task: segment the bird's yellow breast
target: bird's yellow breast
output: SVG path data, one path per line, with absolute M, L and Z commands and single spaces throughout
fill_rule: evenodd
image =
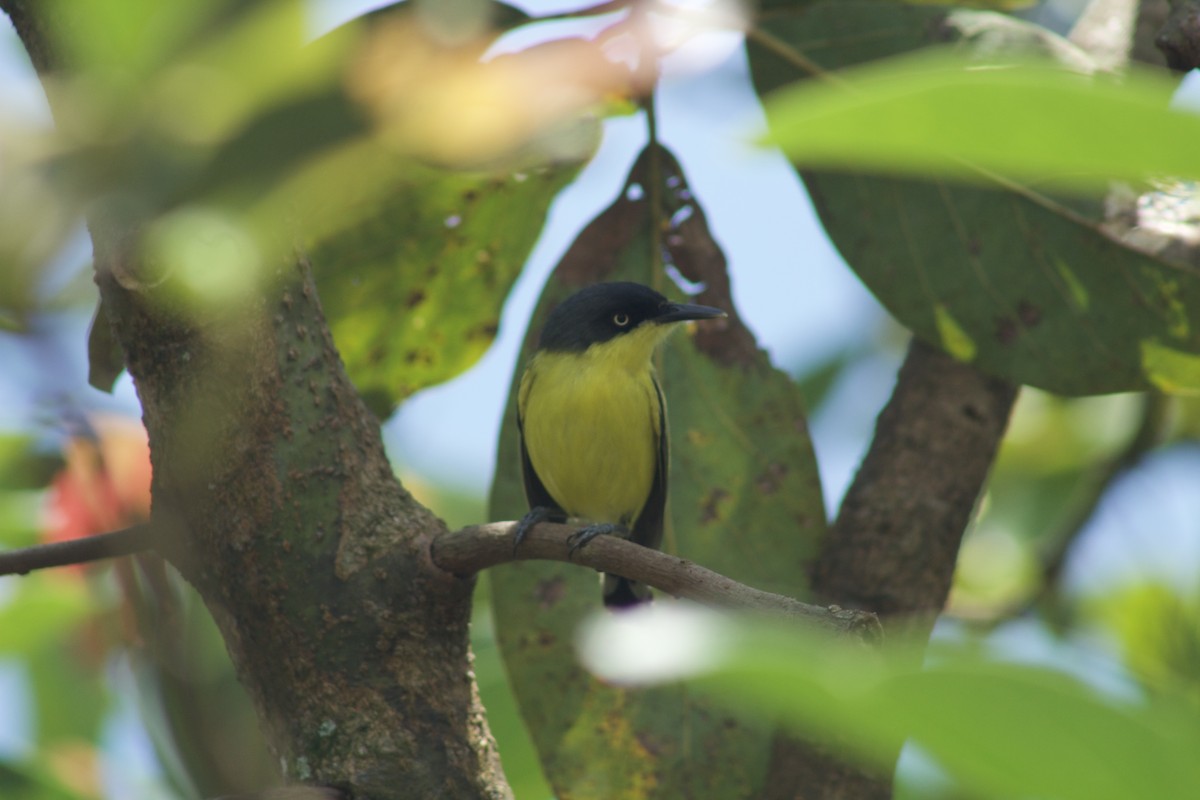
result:
M 530 364 L 522 380 L 518 400 L 526 451 L 539 478 L 551 496 L 567 514 L 592 521 L 632 524 L 646 502 L 655 478 L 662 422 L 650 355 L 665 332 L 653 330 L 635 331 L 616 341 L 594 346 L 583 353 L 539 353 Z

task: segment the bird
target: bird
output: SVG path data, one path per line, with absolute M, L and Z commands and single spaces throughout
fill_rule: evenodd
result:
M 530 529 L 540 522 L 578 520 L 587 523 L 567 540 L 572 554 L 600 534 L 618 535 L 655 550 L 661 545 L 668 483 L 669 447 L 665 399 L 652 361 L 656 349 L 680 323 L 727 316 L 720 308 L 671 301 L 650 287 L 629 281 L 593 284 L 568 297 L 549 314 L 534 353 L 524 370 L 518 389 L 518 423 L 523 484 L 530 510 L 517 524 L 514 537 L 514 554 Z M 652 599 L 648 587 L 620 576 L 604 576 L 603 604 L 611 609 L 634 606 Z

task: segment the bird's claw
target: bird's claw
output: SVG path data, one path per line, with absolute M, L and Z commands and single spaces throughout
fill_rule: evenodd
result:
M 609 523 L 600 523 L 587 526 L 574 532 L 567 539 L 569 557 L 573 556 L 579 549 L 598 536 L 606 534 L 623 536 L 628 534 L 628 530 L 624 525 Z
M 513 538 L 513 555 L 516 555 L 519 547 L 533 527 L 540 523 L 550 521 L 560 522 L 565 520 L 565 516 L 555 509 L 543 506 L 535 506 L 516 523 Z

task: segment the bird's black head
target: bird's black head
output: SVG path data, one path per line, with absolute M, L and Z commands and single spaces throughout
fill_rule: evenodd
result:
M 543 329 L 538 349 L 561 352 L 583 352 L 594 344 L 605 342 L 649 324 L 659 324 L 726 316 L 722 310 L 710 307 L 672 302 L 651 288 L 632 282 L 599 283 L 583 289 L 566 299 L 552 311 Z

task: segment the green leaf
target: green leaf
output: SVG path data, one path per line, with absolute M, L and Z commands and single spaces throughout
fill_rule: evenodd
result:
M 678 165 L 666 150 L 651 146 L 641 155 L 619 197 L 582 231 L 549 280 L 525 341 L 526 356 L 550 307 L 580 287 L 603 280 L 632 279 L 670 291 L 656 256 L 664 252 L 688 279 L 706 284 L 695 300 L 731 311 L 728 327 L 675 336 L 664 349 L 660 374 L 668 406 L 672 442 L 670 492 L 664 549 L 761 588 L 798 596 L 806 594 L 806 566 L 825 527 L 822 500 L 798 388 L 783 374 L 772 368 L 732 309 L 724 260 Z M 554 790 L 561 798 L 673 798 L 693 796 L 736 798 L 756 796 L 767 767 L 771 726 L 716 709 L 683 686 L 644 691 L 605 685 L 590 678 L 577 664 L 572 644 L 579 620 L 600 609 L 600 585 L 595 574 L 558 562 L 520 562 L 495 569 L 491 575 L 498 640 L 513 688 Z M 502 431 L 490 509 L 494 519 L 518 519 L 527 509 L 519 475 L 514 382 Z
M 751 707 L 833 745 L 846 755 L 890 767 L 896 742 L 906 739 L 919 746 L 959 781 L 969 795 L 993 798 L 1036 797 L 1048 800 L 1094 800 L 1139 797 L 1185 797 L 1200 782 L 1200 766 L 1193 756 L 1200 745 L 1200 718 L 1195 711 L 1105 697 L 1070 676 L 1044 668 L 986 660 L 970 645 L 937 646 L 922 669 L 919 643 L 895 641 L 881 652 L 779 620 L 678 611 L 597 621 L 582 638 L 584 656 L 610 680 L 628 681 L 684 679 L 737 707 Z M 692 653 L 692 659 L 678 659 L 669 673 L 645 642 L 670 642 L 675 653 Z
M 445 381 L 470 367 L 490 346 L 498 328 L 501 307 L 540 233 L 550 202 L 577 172 L 573 166 L 559 165 L 498 174 L 454 172 L 410 163 L 401 179 L 362 218 L 314 245 L 311 254 L 322 303 L 349 375 L 377 415 L 383 417 L 412 392 Z
M 45 754 L 40 754 L 32 760 L 16 764 L 0 760 L 0 796 L 25 800 L 83 800 L 84 795 L 70 789 L 59 780 L 45 762 L 49 760 Z
M 1146 582 L 1132 585 L 1092 598 L 1088 604 L 1089 613 L 1103 622 L 1117 640 L 1129 668 L 1153 691 L 1187 696 L 1200 708 L 1200 598 L 1184 596 L 1169 586 Z
M 1051 62 L 1006 58 L 1001 54 L 985 61 L 956 50 L 936 50 L 891 59 L 842 73 L 845 82 L 807 82 L 773 94 L 766 103 L 771 137 L 795 162 L 805 167 L 865 169 L 923 177 L 936 175 L 993 185 L 992 173 L 1044 187 L 1102 189 L 1109 178 L 1140 182 L 1154 174 L 1200 178 L 1200 153 L 1190 144 L 1200 138 L 1200 116 L 1168 107 L 1177 82 L 1160 72 L 1132 68 L 1120 81 L 1089 77 Z
M 12 656 L 30 653 L 48 648 L 58 640 L 72 633 L 76 627 L 93 612 L 93 605 L 86 593 L 86 586 L 81 579 L 52 583 L 50 579 L 24 577 L 17 603 L 11 602 L 0 608 L 0 630 L 4 630 L 0 642 L 0 655 Z
M 1097 394 L 1155 386 L 1170 391 L 1200 390 L 1200 277 L 1196 270 L 1127 248 L 1080 211 L 1081 203 L 1067 204 L 1006 179 L 987 187 L 808 170 L 802 175 L 825 227 L 845 259 L 886 307 L 918 336 L 993 374 L 1062 394 Z M 803 63 L 829 71 L 951 40 L 983 52 L 1040 52 L 1077 66 L 1085 58 L 1062 40 L 1001 15 L 902 6 L 886 2 L 822 2 L 770 17 L 749 37 L 752 73 L 761 93 L 804 78 Z M 888 118 L 884 115 L 866 127 L 888 137 Z M 899 90 L 891 85 L 892 106 L 899 114 Z M 1048 92 L 1065 91 L 1066 77 Z M 1090 102 L 1119 90 L 1103 89 Z M 1033 118 L 1031 130 L 1046 123 Z M 966 132 L 976 123 L 962 122 Z
M 64 465 L 61 454 L 47 452 L 39 448 L 33 438 L 17 434 L 0 434 L 0 491 L 11 490 L 31 490 L 44 489 L 58 470 Z

